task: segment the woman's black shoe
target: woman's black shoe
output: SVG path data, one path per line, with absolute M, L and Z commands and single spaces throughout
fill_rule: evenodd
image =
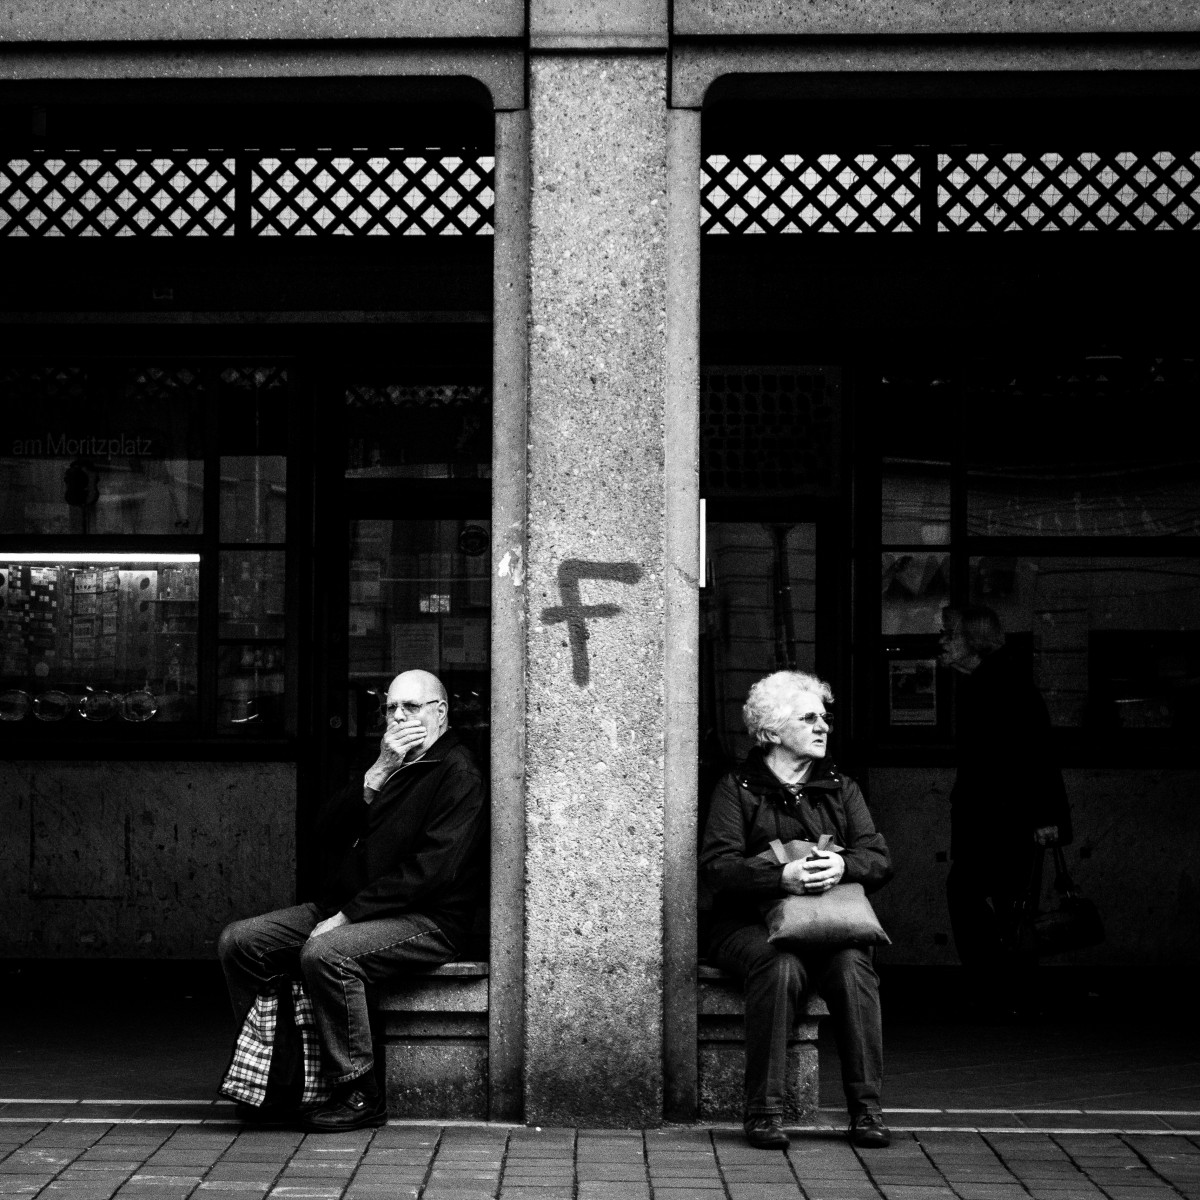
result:
M 861 1148 L 884 1148 L 890 1145 L 891 1139 L 890 1131 L 884 1121 L 882 1111 L 864 1111 L 852 1117 L 848 1135 L 853 1144 Z
M 778 1150 L 786 1150 L 789 1145 L 789 1138 L 783 1128 L 781 1115 L 776 1114 L 764 1114 L 747 1118 L 744 1123 L 744 1130 L 747 1143 L 756 1148 Z

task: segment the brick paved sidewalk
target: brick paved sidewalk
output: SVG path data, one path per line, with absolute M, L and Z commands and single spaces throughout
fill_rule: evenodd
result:
M 184 1200 L 214 1194 L 253 1200 L 500 1200 L 1181 1200 L 1200 1200 L 1200 1138 L 1178 1134 L 919 1131 L 899 1134 L 889 1150 L 857 1152 L 838 1134 L 808 1131 L 797 1132 L 788 1154 L 752 1150 L 732 1128 L 671 1128 L 642 1131 L 546 1129 L 482 1125 L 393 1125 L 352 1134 L 307 1136 L 291 1131 L 249 1130 L 229 1123 L 110 1123 L 97 1119 L 9 1120 L 0 1125 L 0 1196 L 53 1197 L 57 1200 Z

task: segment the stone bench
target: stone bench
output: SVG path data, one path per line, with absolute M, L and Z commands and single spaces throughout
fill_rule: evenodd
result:
M 461 961 L 447 964 L 376 992 L 374 1004 L 377 1040 L 383 1045 L 382 1063 L 390 1117 L 488 1119 L 488 1034 L 489 968 L 487 962 Z M 744 1070 L 744 1009 L 741 982 L 720 970 L 701 963 L 697 972 L 698 1058 L 698 1119 L 702 1121 L 737 1121 L 742 1117 Z M 821 998 L 810 996 L 798 1019 L 789 1050 L 786 1120 L 793 1123 L 813 1120 L 818 1101 L 817 1020 L 829 1012 Z
M 742 1120 L 744 1094 L 744 1007 L 741 981 L 716 968 L 701 963 L 697 972 L 698 1058 L 698 1119 L 705 1122 Z M 788 1086 L 784 1117 L 788 1123 L 809 1122 L 816 1117 L 818 1101 L 817 1021 L 829 1012 L 821 997 L 810 995 L 798 1018 L 788 1049 Z
M 374 1000 L 376 1039 L 383 1047 L 383 1069 L 390 1117 L 488 1119 L 488 1050 L 489 968 L 486 962 L 460 961 L 449 963 L 377 991 Z

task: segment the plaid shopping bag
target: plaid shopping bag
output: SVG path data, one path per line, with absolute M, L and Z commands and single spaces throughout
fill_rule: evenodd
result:
M 303 1076 L 300 1104 L 304 1106 L 323 1102 L 330 1097 L 332 1090 L 325 1080 L 321 1067 L 320 1045 L 316 1026 L 314 1009 L 311 1000 L 300 983 L 294 982 L 292 986 L 293 1013 L 295 1023 L 300 1035 Z
M 231 1060 L 219 1089 L 221 1095 L 259 1108 L 265 1104 L 299 1106 L 319 1103 L 330 1096 L 330 1088 L 324 1082 L 321 1070 L 320 1049 L 312 1003 L 300 982 L 292 982 L 289 988 L 258 993 L 236 1039 Z

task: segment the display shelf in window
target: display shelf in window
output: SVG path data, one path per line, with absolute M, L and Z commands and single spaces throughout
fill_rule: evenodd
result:
M 198 715 L 200 555 L 187 553 L 0 552 L 0 721 L 11 726 L 52 726 L 66 730 L 102 725 L 108 727 L 194 721 Z
M 223 643 L 219 648 L 218 723 L 223 732 L 277 733 L 284 724 L 285 646 L 283 642 L 248 641 L 239 643 Z
M 221 550 L 220 561 L 219 609 L 220 614 L 219 635 L 222 639 L 240 640 L 251 639 L 276 639 L 284 637 L 285 615 L 285 556 L 282 550 L 247 550 Z

